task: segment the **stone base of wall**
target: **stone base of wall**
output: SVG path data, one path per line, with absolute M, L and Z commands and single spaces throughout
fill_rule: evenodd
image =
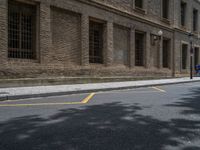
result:
M 190 78 L 190 73 L 186 73 L 182 74 L 175 74 L 175 77 L 186 77 Z M 193 72 L 193 76 L 196 76 L 195 72 L 194 74 Z
M 117 76 L 113 77 L 55 77 L 37 78 L 29 78 L 11 79 L 0 79 L 0 88 L 16 87 L 20 87 L 37 86 L 42 86 L 55 85 L 74 84 L 81 84 L 94 83 L 117 82 L 130 81 L 143 80 L 160 79 L 160 77 L 154 77 L 156 76 L 148 77 L 143 77 L 121 76 L 115 77 Z
M 161 78 L 166 77 L 172 77 L 172 73 L 171 70 L 167 69 L 159 69 L 161 70 L 154 68 L 148 69 L 140 67 L 131 69 L 128 67 L 122 66 L 110 67 L 106 67 L 99 65 L 93 65 L 95 66 L 81 67 L 71 67 L 74 69 L 64 67 L 60 68 L 55 66 L 53 67 L 44 67 L 46 66 L 40 67 L 28 67 L 26 66 L 22 67 L 4 68 L 0 68 L 0 79 L 21 78 L 38 78 L 42 77 L 43 78 L 64 76 L 67 77 L 85 77 L 83 76 L 92 77 L 111 77 L 122 76 L 141 77 L 157 77 Z

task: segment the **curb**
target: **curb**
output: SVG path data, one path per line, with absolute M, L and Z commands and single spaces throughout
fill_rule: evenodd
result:
M 76 90 L 72 91 L 61 92 L 47 93 L 35 94 L 19 95 L 10 95 L 0 96 L 0 101 L 13 100 L 23 99 L 36 98 L 43 97 L 60 96 L 67 95 L 78 94 L 89 93 L 93 92 L 97 92 L 110 91 L 117 90 L 132 89 L 146 87 L 158 86 L 167 85 L 180 84 L 187 83 L 200 82 L 200 80 L 193 80 L 191 81 L 182 81 L 170 83 L 160 83 L 154 84 L 142 85 L 138 85 L 122 87 L 106 88 L 96 89 L 82 90 L 74 91 Z
M 143 77 L 134 77 L 128 76 L 126 77 L 69 77 L 51 78 L 31 78 L 13 79 L 0 79 L 0 88 L 9 88 L 18 87 L 43 86 L 61 85 L 65 84 L 70 85 L 77 84 L 96 83 L 100 83 L 119 82 L 134 81 L 147 80 L 151 80 L 162 79 L 160 78 L 156 78 L 152 77 L 146 78 L 148 77 L 141 78 Z M 165 79 L 171 79 L 169 78 L 165 77 L 167 78 Z
M 8 100 L 7 96 L 0 96 L 0 101 L 3 101 Z

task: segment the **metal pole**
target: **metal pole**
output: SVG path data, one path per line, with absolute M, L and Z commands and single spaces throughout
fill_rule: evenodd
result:
M 193 79 L 193 53 L 192 40 L 190 43 L 190 79 Z
M 190 63 L 190 79 L 193 79 L 193 66 L 192 68 L 193 64 L 192 66 L 193 59 L 191 54 Z

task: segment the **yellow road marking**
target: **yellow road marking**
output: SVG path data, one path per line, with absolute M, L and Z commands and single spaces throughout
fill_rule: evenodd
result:
M 0 101 L 2 103 L 6 103 L 9 102 L 7 103 L 14 102 L 19 102 L 28 101 L 26 102 L 31 101 L 36 99 L 37 100 L 40 98 L 31 98 L 29 99 L 24 99 L 14 100 L 10 100 Z M 74 95 L 84 95 L 82 94 L 71 94 Z M 61 97 L 63 97 L 62 95 Z M 59 96 L 58 95 L 58 97 L 59 97 Z M 47 98 L 48 98 L 48 97 L 47 96 Z
M 160 88 L 156 87 L 152 87 L 152 88 L 161 92 L 166 93 L 166 91 Z
M 75 105 L 80 104 L 78 105 L 83 104 L 87 104 L 95 94 L 96 93 L 92 93 L 80 102 L 71 102 L 57 103 L 39 103 L 25 104 L 1 104 L 0 107 L 22 107 L 37 106 L 45 106 L 60 105 Z
M 30 104 L 4 104 L 0 105 L 0 107 L 19 107 L 28 106 L 26 107 L 31 106 L 43 106 L 58 105 L 69 105 L 82 104 L 81 102 L 67 102 L 65 103 L 38 103 L 32 104 L 34 103 Z
M 88 103 L 95 94 L 96 93 L 91 93 L 91 94 L 80 102 L 83 104 L 84 104 Z

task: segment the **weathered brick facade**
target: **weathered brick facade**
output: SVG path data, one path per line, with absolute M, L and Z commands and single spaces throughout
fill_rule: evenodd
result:
M 8 0 L 0 0 L 0 78 L 36 77 L 47 76 L 122 76 L 161 76 L 166 77 L 183 75 L 189 73 L 189 62 L 186 70 L 181 69 L 181 64 L 182 56 L 181 51 L 182 43 L 189 44 L 188 33 L 192 31 L 192 12 L 193 8 L 197 9 L 200 13 L 200 3 L 196 0 L 187 1 L 187 0 L 169 0 L 169 20 L 162 19 L 162 0 L 143 0 L 143 10 L 136 9 L 134 0 L 14 0 L 24 3 L 37 6 L 36 21 L 36 59 L 24 59 L 8 58 Z M 96 20 L 103 23 L 103 64 L 97 64 L 89 63 L 89 24 L 90 20 Z M 144 52 L 143 56 L 144 62 L 144 66 L 135 66 L 136 49 L 135 44 L 135 32 L 142 32 L 144 35 Z M 163 69 L 163 48 L 162 43 L 163 39 L 170 39 L 168 62 L 170 67 Z M 180 18 L 180 6 L 181 1 L 187 2 L 186 24 L 185 28 L 181 27 Z M 198 22 L 198 31 L 194 33 L 194 43 L 195 47 L 200 47 L 199 35 L 200 25 Z M 162 37 L 157 34 L 161 29 L 163 33 Z M 188 63 L 190 58 L 188 54 Z

